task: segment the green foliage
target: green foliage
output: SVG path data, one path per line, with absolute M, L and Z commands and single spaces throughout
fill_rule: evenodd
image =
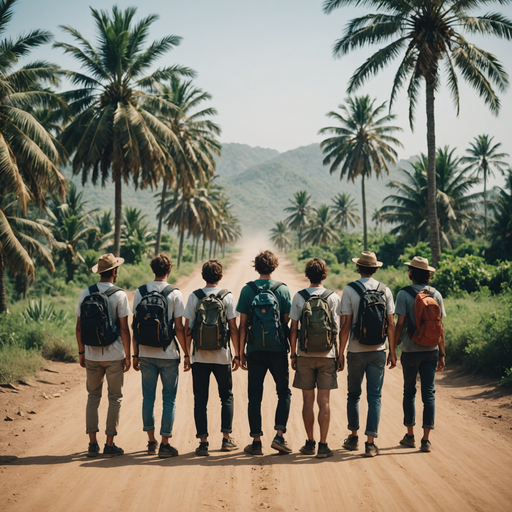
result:
M 337 264 L 338 262 L 336 255 L 332 253 L 327 245 L 323 245 L 319 246 L 311 246 L 301 251 L 298 255 L 298 260 L 304 262 L 304 263 L 312 258 L 320 258 L 324 260 L 329 267 Z
M 45 304 L 41 297 L 39 301 L 31 300 L 28 307 L 21 313 L 26 322 L 38 322 L 45 321 L 54 323 L 57 325 L 61 326 L 68 322 L 68 313 L 62 310 L 55 312 L 55 307 L 54 303 Z
M 480 291 L 489 282 L 491 275 L 491 269 L 485 263 L 483 258 L 476 256 L 467 256 L 463 258 L 457 257 L 445 256 L 441 261 L 435 273 L 431 284 L 444 296 L 454 295 L 459 296 L 463 292 L 471 293 Z
M 505 376 L 502 377 L 501 382 L 503 386 L 508 387 L 512 387 L 512 368 L 510 368 L 505 370 Z

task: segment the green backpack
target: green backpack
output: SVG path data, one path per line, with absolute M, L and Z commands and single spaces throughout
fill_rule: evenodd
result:
M 227 318 L 227 314 L 223 299 L 231 292 L 224 289 L 215 294 L 207 296 L 201 288 L 193 292 L 199 300 L 196 309 L 196 315 L 192 333 L 192 337 L 194 344 L 194 354 L 196 350 L 219 350 L 228 346 L 230 336 Z
M 327 301 L 328 297 L 334 293 L 332 290 L 326 290 L 320 295 L 316 294 L 312 295 L 305 289 L 298 292 L 306 301 L 303 307 L 300 319 L 300 326 L 299 337 L 300 349 L 305 352 L 326 352 L 332 349 L 333 345 L 336 346 L 337 327 L 331 307 Z

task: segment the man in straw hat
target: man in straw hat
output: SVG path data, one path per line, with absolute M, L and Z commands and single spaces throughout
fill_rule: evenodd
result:
M 380 453 L 373 440 L 378 436 L 381 405 L 381 394 L 386 363 L 386 338 L 389 337 L 390 346 L 394 346 L 394 302 L 390 289 L 372 277 L 382 265 L 373 252 L 363 251 L 359 258 L 352 258 L 361 278 L 344 288 L 339 310 L 342 328 L 340 333 L 339 370 L 343 370 L 345 365 L 344 351 L 348 341 L 347 357 L 348 375 L 348 396 L 347 405 L 348 429 L 352 432 L 344 442 L 343 447 L 349 450 L 357 450 L 359 446 L 358 438 L 359 422 L 359 403 L 363 378 L 366 376 L 368 409 L 365 433 L 367 437 L 364 456 L 372 457 Z M 396 366 L 396 356 L 390 352 L 388 363 L 392 369 Z
M 441 320 L 446 314 L 441 293 L 427 285 L 435 269 L 429 265 L 426 258 L 415 256 L 410 263 L 405 263 L 408 267 L 408 275 L 413 285 L 404 288 L 397 294 L 396 313 L 398 317 L 395 341 L 399 340 L 405 325 L 407 326 L 401 345 L 401 358 L 404 380 L 404 396 L 403 400 L 404 424 L 407 428 L 407 433 L 399 443 L 405 446 L 415 447 L 414 437 L 416 381 L 419 372 L 423 405 L 423 436 L 421 440 L 420 451 L 431 452 L 431 444 L 429 440 L 430 431 L 434 429 L 435 407 L 435 374 L 445 368 L 445 359 L 444 332 Z M 389 346 L 394 353 L 395 346 Z
M 100 257 L 97 264 L 92 268 L 92 272 L 100 275 L 99 282 L 83 290 L 80 296 L 77 311 L 76 333 L 80 365 L 86 369 L 86 383 L 88 394 L 88 400 L 86 408 L 86 431 L 90 439 L 88 457 L 96 457 L 99 453 L 99 446 L 97 441 L 98 423 L 98 408 L 100 403 L 104 378 L 107 380 L 109 405 L 108 409 L 105 433 L 107 437 L 103 455 L 109 457 L 124 454 L 123 450 L 114 444 L 114 438 L 117 434 L 122 395 L 124 373 L 130 369 L 130 332 L 128 324 L 128 317 L 131 313 L 126 293 L 120 288 L 113 286 L 118 274 L 118 267 L 124 262 L 124 258 L 117 258 L 112 254 L 105 254 Z

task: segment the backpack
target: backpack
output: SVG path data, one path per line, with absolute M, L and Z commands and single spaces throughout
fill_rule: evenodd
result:
M 193 328 L 192 337 L 194 344 L 194 354 L 196 350 L 219 350 L 228 346 L 230 335 L 227 318 L 227 310 L 222 300 L 231 292 L 225 289 L 221 290 L 216 294 L 206 295 L 202 288 L 193 292 L 199 300 L 196 309 L 196 314 Z
M 113 316 L 109 300 L 109 296 L 123 289 L 115 286 L 109 287 L 106 291 L 101 292 L 96 283 L 88 288 L 89 294 L 84 299 L 80 307 L 80 318 L 81 340 L 84 345 L 96 347 L 104 347 L 110 345 L 116 341 L 120 334 L 119 325 L 112 320 Z
M 434 346 L 438 345 L 442 334 L 442 329 L 441 310 L 437 301 L 434 297 L 436 290 L 429 286 L 418 292 L 411 286 L 402 288 L 414 298 L 414 318 L 416 327 L 413 333 L 409 327 L 415 325 L 408 319 L 408 332 L 409 336 L 415 343 L 425 346 Z
M 353 282 L 348 285 L 356 291 L 360 297 L 360 301 L 357 320 L 352 332 L 356 340 L 363 345 L 380 345 L 386 341 L 388 324 L 387 319 L 387 303 L 385 297 L 386 285 L 379 283 L 377 289 L 373 290 L 367 289 L 363 289 L 365 285 L 360 285 L 355 282 Z
M 250 345 L 254 347 L 269 347 L 287 344 L 285 333 L 281 323 L 279 303 L 277 298 L 274 292 L 285 283 L 277 282 L 267 290 L 263 287 L 258 287 L 255 282 L 250 282 L 246 284 L 254 291 L 255 296 L 251 304 L 248 320 L 247 333 L 247 340 Z
M 171 344 L 175 337 L 174 317 L 169 318 L 167 298 L 176 288 L 171 285 L 167 285 L 161 292 L 155 291 L 149 292 L 146 284 L 138 288 L 141 298 L 134 312 L 132 327 L 136 342 L 140 345 L 166 349 Z
M 334 293 L 332 290 L 326 290 L 320 295 L 314 294 L 312 295 L 305 289 L 298 292 L 306 301 L 302 309 L 300 320 L 299 342 L 301 350 L 305 352 L 325 352 L 330 350 L 336 343 L 337 326 L 330 306 L 326 299 Z

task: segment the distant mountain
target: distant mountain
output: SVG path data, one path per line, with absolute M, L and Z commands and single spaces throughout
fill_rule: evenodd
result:
M 217 164 L 216 172 L 220 176 L 230 176 L 241 172 L 248 168 L 271 159 L 279 155 L 277 150 L 258 147 L 252 147 L 244 144 L 232 143 L 222 144 L 222 154 L 221 158 L 216 158 Z

